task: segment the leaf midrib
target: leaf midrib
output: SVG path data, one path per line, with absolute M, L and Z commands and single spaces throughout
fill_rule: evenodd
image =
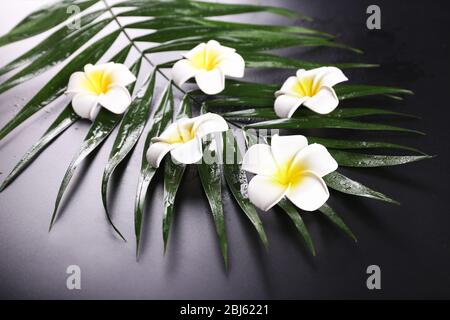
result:
M 111 6 L 107 2 L 106 0 L 102 0 L 103 4 L 105 5 L 106 9 L 111 15 L 113 19 L 117 24 L 120 30 L 124 35 L 130 43 L 138 52 L 142 58 L 148 62 L 151 66 L 155 68 L 156 71 L 168 81 L 172 80 L 159 68 L 159 66 L 149 59 L 143 51 L 137 46 L 135 42 L 127 32 L 124 26 L 120 22 L 117 16 L 113 11 Z M 172 85 L 184 95 L 187 95 L 194 102 L 199 105 L 201 104 L 196 98 L 191 95 L 176 84 L 172 82 Z

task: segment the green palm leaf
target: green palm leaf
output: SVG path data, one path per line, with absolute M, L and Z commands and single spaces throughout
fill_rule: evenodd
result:
M 76 5 L 81 11 L 89 7 L 100 0 L 63 0 L 44 7 L 32 13 L 21 21 L 10 31 L 6 34 L 0 37 L 0 46 L 1 46 L 36 35 L 48 30 L 61 23 L 71 18 L 67 12 L 67 8 L 72 5 Z
M 78 165 L 104 141 L 112 131 L 121 119 L 122 115 L 113 113 L 103 108 L 99 112 L 96 118 L 92 124 L 80 148 L 77 153 L 73 158 L 67 169 L 59 189 L 50 223 L 49 230 L 52 228 L 56 220 L 57 215 L 60 203 L 62 199 L 66 189 L 72 178 Z M 124 62 L 127 57 L 129 51 L 129 47 L 126 47 L 119 52 L 112 60 L 118 63 Z M 133 91 L 134 83 L 129 86 L 128 90 Z M 135 66 L 139 63 L 137 63 L 130 69 L 137 73 Z M 123 238 L 119 231 L 115 229 L 119 235 Z
M 257 213 L 255 208 L 248 198 L 245 192 L 248 186 L 247 178 L 244 171 L 239 167 L 238 160 L 241 158 L 236 141 L 232 135 L 231 131 L 230 131 L 223 134 L 223 138 L 225 142 L 224 147 L 224 159 L 230 158 L 234 161 L 224 161 L 223 168 L 227 185 L 235 199 L 255 228 L 262 242 L 267 249 L 268 246 L 268 240 L 261 221 Z M 230 146 L 232 149 L 231 155 L 228 153 Z
M 273 108 L 259 108 L 257 109 L 249 109 L 227 112 L 221 115 L 225 118 L 241 122 L 250 122 L 256 120 L 270 120 L 279 119 Z M 324 117 L 347 118 L 370 116 L 377 115 L 387 115 L 409 117 L 414 117 L 414 116 L 384 109 L 374 108 L 339 108 L 341 109 L 336 109 L 329 114 L 323 115 Z M 313 116 L 320 117 L 312 111 L 305 108 L 301 108 L 294 113 L 293 118 L 302 118 L 306 116 Z
M 114 230 L 116 230 L 119 235 L 120 233 L 112 222 L 108 208 L 107 197 L 108 190 L 110 179 L 114 171 L 117 167 L 133 149 L 145 127 L 150 111 L 150 107 L 153 97 L 155 82 L 155 70 L 141 88 L 134 99 L 128 110 L 125 114 L 122 120 L 110 153 L 108 161 L 103 173 L 101 189 L 102 191 L 102 200 L 107 218 Z M 140 59 L 138 64 L 136 64 L 138 70 L 139 70 L 141 59 Z
M 309 143 L 318 143 L 323 145 L 328 148 L 339 149 L 393 149 L 406 150 L 424 154 L 424 153 L 419 150 L 415 148 L 410 147 L 397 144 L 389 143 L 385 142 L 365 141 L 350 140 L 336 139 L 317 137 L 308 137 Z
M 272 69 L 270 68 L 291 69 L 309 69 L 332 65 L 342 69 L 361 68 L 371 68 L 379 66 L 375 64 L 357 63 L 321 63 L 313 62 L 302 60 L 294 59 L 275 55 L 267 53 L 255 52 L 243 52 L 242 55 L 244 59 L 247 68 L 265 68 Z M 176 61 L 169 61 L 159 66 L 162 68 L 171 68 Z
M 386 95 L 407 94 L 413 94 L 413 92 L 409 90 L 400 88 L 387 87 L 383 86 L 359 85 L 346 85 L 343 84 L 336 86 L 336 93 L 341 101 L 342 100 L 353 98 L 369 96 L 374 95 Z
M 151 142 L 152 138 L 159 135 L 171 121 L 174 109 L 173 102 L 173 97 L 171 84 L 170 82 L 165 90 L 157 109 L 150 124 L 150 129 L 145 140 L 141 164 L 141 167 L 137 191 L 135 199 L 134 219 L 136 242 L 136 258 L 139 254 L 140 244 L 144 214 L 145 200 L 148 188 L 156 172 L 156 168 L 153 168 L 148 162 L 146 156 L 146 152 Z
M 281 86 L 281 84 L 272 84 L 252 82 L 233 80 L 229 80 L 225 90 L 220 93 L 216 99 L 219 100 L 227 97 L 232 98 L 236 98 L 257 97 L 261 98 L 274 99 L 274 94 Z M 400 88 L 382 86 L 368 85 L 352 85 L 340 84 L 334 87 L 339 99 L 342 100 L 379 95 L 409 95 L 413 93 L 409 90 Z M 198 90 L 191 93 L 195 95 L 205 96 L 205 94 Z M 273 108 L 273 103 L 269 106 Z
M 317 209 L 328 218 L 330 219 L 333 224 L 334 224 L 351 238 L 356 242 L 357 240 L 354 234 L 353 233 L 339 216 L 328 204 L 324 204 L 321 208 Z
M 324 180 L 329 188 L 333 189 L 340 192 L 356 196 L 365 197 L 374 199 L 386 202 L 395 204 L 399 204 L 398 202 L 383 194 L 377 191 L 375 191 L 365 186 L 360 183 L 349 178 L 335 171 L 336 172 L 331 173 L 324 177 Z
M 56 64 L 64 60 L 78 49 L 106 26 L 112 19 L 108 19 L 92 24 L 94 25 L 86 25 L 81 29 L 67 37 L 65 40 L 68 45 L 60 47 L 56 49 L 45 52 L 30 64 L 0 85 L 0 94 L 28 80 L 33 78 L 42 73 Z
M 51 125 L 40 139 L 30 148 L 3 182 L 0 188 L 0 192 L 16 179 L 25 168 L 30 165 L 33 160 L 55 139 L 80 118 L 74 111 L 71 104 L 66 106 L 66 107 Z M 126 47 L 119 52 L 113 59 L 113 61 L 124 61 L 128 54 L 130 47 Z
M 98 41 L 79 54 L 62 69 L 22 108 L 17 115 L 4 126 L 0 131 L 0 140 L 1 140 L 18 126 L 34 114 L 48 105 L 63 93 L 66 87 L 71 74 L 82 69 L 86 64 L 94 62 L 101 58 L 106 51 L 107 51 L 119 34 L 118 32 L 113 32 L 113 33 Z
M 213 38 L 218 39 L 229 39 L 227 41 L 234 41 L 239 43 L 251 36 L 267 42 L 265 43 L 273 43 L 277 40 L 280 41 L 280 32 L 276 30 L 275 31 L 256 29 L 258 28 L 246 28 L 238 29 L 234 28 L 230 29 L 220 27 L 198 26 L 185 26 L 183 27 L 174 27 L 162 28 L 151 34 L 142 36 L 134 39 L 137 41 L 161 43 L 181 39 L 190 39 L 194 38 L 209 39 Z M 314 40 L 318 41 L 329 42 L 327 38 L 301 34 L 289 33 L 289 41 L 299 40 Z M 285 43 L 288 43 L 287 39 L 284 39 Z
M 78 115 L 74 112 L 70 103 L 60 114 L 44 134 L 25 154 L 10 173 L 5 179 L 0 187 L 0 192 L 2 191 L 19 176 L 22 171 L 26 169 L 31 163 L 48 145 L 75 122 L 80 119 Z
M 123 117 L 102 109 L 92 125 L 78 152 L 71 162 L 60 186 L 50 226 L 55 222 L 60 202 L 78 165 L 101 144 L 121 121 L 109 158 L 103 173 L 101 193 L 107 219 L 119 236 L 123 237 L 111 220 L 107 198 L 111 175 L 132 151 L 139 139 L 150 116 L 151 104 L 160 78 L 169 82 L 155 111 L 145 140 L 134 210 L 137 257 L 139 253 L 146 193 L 157 170 L 147 162 L 145 154 L 153 137 L 159 135 L 172 119 L 174 112 L 172 86 L 176 87 L 184 96 L 178 117 L 191 115 L 191 107 L 201 107 L 200 112 L 220 112 L 228 122 L 247 133 L 246 138 L 257 141 L 246 129 L 285 129 L 289 130 L 316 129 L 350 129 L 354 135 L 370 131 L 384 131 L 422 133 L 416 130 L 380 123 L 375 117 L 373 122 L 355 121 L 359 117 L 384 116 L 391 121 L 412 116 L 383 108 L 345 107 L 345 100 L 376 95 L 383 97 L 399 98 L 412 92 L 403 88 L 357 84 L 342 84 L 335 87 L 339 99 L 343 101 L 338 109 L 327 115 L 317 115 L 303 107 L 290 119 L 278 119 L 273 109 L 275 91 L 281 87 L 281 83 L 273 84 L 232 80 L 227 80 L 226 89 L 216 96 L 211 97 L 198 90 L 187 92 L 172 83 L 163 68 L 171 68 L 175 61 L 168 61 L 157 66 L 152 60 L 152 53 L 190 50 L 200 42 L 216 39 L 224 45 L 236 48 L 244 58 L 248 68 L 290 69 L 293 75 L 296 69 L 334 65 L 340 68 L 369 68 L 377 65 L 361 63 L 331 63 L 306 61 L 284 56 L 268 50 L 311 46 L 346 49 L 357 52 L 361 51 L 339 42 L 332 35 L 302 26 L 257 24 L 210 19 L 219 16 L 246 13 L 268 13 L 294 18 L 307 18 L 288 9 L 270 6 L 179 0 L 135 0 L 123 1 L 110 6 L 106 0 L 61 0 L 29 15 L 0 39 L 0 46 L 31 37 L 55 27 L 55 31 L 38 44 L 0 68 L 0 75 L 24 67 L 0 85 L 0 94 L 42 73 L 55 65 L 65 64 L 0 131 L 0 140 L 36 113 L 61 96 L 72 73 L 83 69 L 84 65 L 96 62 L 105 55 L 119 36 L 124 35 L 129 44 L 112 59 L 117 62 L 125 61 L 131 48 L 139 54 L 138 63 L 133 65 L 133 71 L 138 74 L 143 60 L 153 67 L 153 71 L 140 88 L 129 109 Z M 202 185 L 211 208 L 225 267 L 228 263 L 228 250 L 222 201 L 221 179 L 223 174 L 229 190 L 258 233 L 263 244 L 267 247 L 267 237 L 255 209 L 243 192 L 247 185 L 246 176 L 237 163 L 220 165 L 203 163 L 197 166 Z M 342 167 L 372 167 L 398 165 L 431 158 L 417 149 L 384 141 L 370 141 L 360 138 L 350 140 L 318 137 L 308 137 L 310 143 L 320 143 L 326 146 Z M 68 104 L 44 134 L 25 154 L 0 186 L 0 192 L 8 185 L 53 141 L 79 118 Z M 184 166 L 177 166 L 167 157 L 164 170 L 164 198 L 163 229 L 164 251 L 167 247 L 176 194 L 184 172 Z M 335 171 L 324 178 L 330 189 L 355 196 L 366 197 L 392 203 L 397 202 Z M 310 251 L 315 254 L 311 238 L 299 212 L 286 199 L 279 204 L 288 215 L 304 239 Z M 67 27 L 71 17 L 67 12 L 67 6 L 75 4 L 83 11 L 97 3 L 103 6 L 90 13 L 82 12 L 80 19 L 81 30 Z M 412 151 L 422 154 L 401 156 L 355 153 L 346 150 L 395 149 Z M 353 239 L 353 234 L 330 206 L 324 205 L 320 211 Z M 80 50 L 83 45 L 106 28 L 113 19 L 116 25 L 112 32 Z M 128 29 L 141 29 L 154 32 L 134 38 L 128 34 Z M 140 22 L 123 24 L 120 17 L 137 17 L 150 17 Z M 226 143 L 236 144 L 234 136 L 224 135 Z M 147 49 L 141 50 L 137 42 L 152 43 Z M 240 157 L 239 151 L 235 148 L 232 157 Z M 99 17 L 106 12 L 110 13 L 108 18 Z
M 269 98 L 273 99 L 275 91 L 279 89 L 280 86 L 275 84 L 271 84 L 251 82 L 234 80 L 229 79 L 227 82 L 225 89 L 217 95 L 209 98 L 208 101 L 215 99 L 219 100 L 225 98 L 238 98 L 252 97 Z M 190 92 L 190 94 L 194 96 L 207 97 L 201 90 L 197 89 Z
M 279 49 L 297 46 L 336 46 L 332 42 L 322 39 L 316 39 L 308 40 L 303 38 L 295 39 L 290 39 L 279 43 L 274 40 L 271 42 L 263 42 L 251 45 L 250 45 L 248 41 L 244 38 L 245 34 L 235 34 L 233 39 L 226 36 L 217 35 L 213 37 L 222 44 L 231 47 L 233 47 L 242 52 L 250 50 L 268 50 Z M 210 36 L 198 36 L 196 37 L 183 38 L 165 42 L 162 44 L 144 50 L 144 54 L 189 50 L 199 43 L 210 40 Z M 134 39 L 134 41 L 145 41 L 152 42 L 144 37 L 140 38 Z
M 224 260 L 226 270 L 228 266 L 228 248 L 227 237 L 225 227 L 225 222 L 222 201 L 222 190 L 221 186 L 222 182 L 221 178 L 222 176 L 222 170 L 218 160 L 211 164 L 208 164 L 204 161 L 197 165 L 198 171 L 202 185 L 210 206 L 216 230 L 219 240 L 220 249 Z M 214 141 L 209 143 L 204 143 L 204 148 L 208 148 Z M 213 152 L 212 156 L 217 158 L 217 153 Z
M 318 143 L 323 145 L 328 148 L 335 149 L 392 149 L 407 150 L 425 155 L 427 155 L 418 149 L 407 146 L 385 142 L 368 141 L 364 141 L 349 139 L 336 139 L 319 137 L 315 137 L 307 136 L 309 144 L 314 143 Z M 269 137 L 266 138 L 269 139 Z
M 250 96 L 246 97 L 232 96 L 234 97 L 228 96 L 230 97 L 217 97 L 211 98 L 204 102 L 206 108 L 213 112 L 217 112 L 223 110 L 233 110 L 237 109 L 242 110 L 244 107 L 249 108 L 262 108 L 273 107 L 275 99 L 273 96 L 267 97 L 262 97 Z
M 300 214 L 294 206 L 286 199 L 282 199 L 277 205 L 287 214 L 294 224 L 299 233 L 303 238 L 308 248 L 313 256 L 317 255 L 311 238 L 308 230 Z
M 293 47 L 300 47 L 319 46 L 340 48 L 360 52 L 360 50 L 332 41 L 328 38 L 307 35 L 288 33 L 279 34 L 280 32 L 259 30 L 224 30 L 217 28 L 195 28 L 191 29 L 187 28 L 175 28 L 161 29 L 151 34 L 135 38 L 134 41 L 145 42 L 157 42 L 162 44 L 145 50 L 145 53 L 151 53 L 167 51 L 173 51 L 190 49 L 197 43 L 207 41 L 212 38 L 227 46 L 233 47 L 242 52 L 251 51 L 279 49 Z M 259 40 L 256 42 L 252 42 L 248 39 Z
M 332 37 L 332 35 L 316 30 L 298 26 L 274 25 L 266 25 L 242 23 L 213 20 L 200 17 L 184 16 L 180 16 L 175 20 L 171 20 L 164 17 L 156 17 L 152 19 L 126 25 L 126 28 L 137 29 L 152 29 L 157 30 L 170 28 L 175 29 L 190 28 L 195 30 L 204 27 L 215 28 L 225 30 L 259 30 L 286 33 L 295 33 L 302 34 L 319 35 L 328 37 Z
M 284 57 L 271 54 L 255 52 L 245 52 L 243 56 L 246 62 L 246 67 L 253 68 L 271 68 L 294 69 L 309 69 L 332 65 L 338 67 L 342 69 L 359 68 L 369 68 L 375 67 L 379 66 L 375 64 L 357 63 L 338 63 L 334 64 L 326 63 L 320 63 L 301 60 Z
M 354 153 L 341 150 L 330 150 L 330 152 L 336 160 L 340 166 L 353 167 L 376 167 L 391 166 L 400 165 L 408 163 L 432 158 L 432 156 L 425 155 L 413 156 L 402 156 L 380 155 L 374 155 Z
M 278 7 L 235 4 L 216 3 L 195 1 L 175 0 L 170 0 L 154 2 L 142 1 L 135 1 L 125 1 L 114 5 L 114 7 L 125 7 L 134 6 L 138 8 L 118 15 L 121 16 L 139 16 L 162 17 L 204 17 L 219 16 L 245 13 L 260 12 L 268 12 L 289 17 L 300 17 L 300 15 L 290 10 Z
M 164 176 L 164 207 L 162 228 L 163 232 L 164 252 L 166 252 L 169 236 L 173 215 L 176 195 L 184 173 L 185 169 L 185 165 L 179 165 L 175 164 L 169 156 L 165 161 Z
M 246 129 L 315 129 L 319 128 L 330 129 L 344 129 L 359 130 L 382 131 L 394 131 L 420 134 L 424 135 L 420 131 L 382 124 L 362 122 L 337 118 L 327 117 L 319 117 L 314 116 L 310 117 L 273 120 L 250 124 L 245 126 Z
M 60 203 L 67 187 L 74 174 L 76 169 L 81 162 L 102 143 L 115 127 L 120 119 L 120 115 L 114 114 L 105 109 L 101 109 L 98 115 L 92 125 L 82 144 L 80 149 L 71 162 L 65 174 L 60 186 L 56 200 L 54 210 L 51 219 L 49 229 L 50 230 L 55 223 Z
M 67 28 L 67 26 L 62 26 L 39 44 L 1 68 L 0 69 L 0 76 L 16 68 L 43 56 L 48 54 L 56 48 L 61 49 L 58 44 L 65 41 L 80 31 L 75 28 Z M 102 14 L 106 11 L 104 10 L 98 10 L 80 18 L 80 25 L 85 26 L 92 27 L 91 23 Z
M 173 215 L 175 203 L 175 198 L 185 170 L 185 165 L 178 165 L 173 162 L 170 156 L 168 156 L 165 161 L 164 178 L 164 194 L 163 199 L 164 205 L 162 229 L 163 233 L 164 253 L 166 252 Z M 191 111 L 190 98 L 186 95 L 182 101 L 181 106 L 176 118 L 178 119 L 183 118 L 190 117 L 192 112 Z

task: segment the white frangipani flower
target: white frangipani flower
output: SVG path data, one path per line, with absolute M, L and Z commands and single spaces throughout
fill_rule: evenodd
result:
M 276 114 L 281 118 L 291 118 L 295 111 L 302 105 L 303 105 L 315 112 L 321 114 L 327 114 L 333 111 L 338 105 L 339 101 L 337 96 L 332 87 L 337 84 L 348 80 L 341 70 L 335 67 L 321 67 L 315 69 L 307 70 L 301 69 L 297 71 L 296 76 L 291 76 L 285 81 L 280 90 L 274 93 L 276 98 L 274 106 Z
M 152 139 L 152 143 L 147 151 L 146 155 L 147 159 L 152 166 L 157 168 L 166 154 L 170 151 L 172 158 L 176 162 L 184 164 L 190 164 L 198 162 L 203 157 L 202 144 L 202 138 L 211 133 L 218 132 L 222 132 L 228 130 L 228 126 L 225 120 L 219 115 L 211 113 L 192 118 L 182 118 L 171 124 L 165 129 L 161 135 Z
M 116 114 L 121 114 L 127 109 L 131 102 L 131 96 L 126 86 L 136 81 L 136 78 L 124 64 L 110 62 L 105 64 L 95 65 L 89 64 L 84 67 L 84 72 L 76 72 L 71 75 L 66 94 L 73 94 L 72 101 L 72 105 L 74 110 L 80 117 L 92 120 L 94 120 L 99 111 L 101 106 Z
M 267 211 L 280 201 L 285 196 L 299 208 L 308 211 L 314 211 L 321 207 L 329 197 L 329 191 L 322 177 L 336 170 L 339 165 L 323 145 L 317 144 L 308 145 L 307 138 L 301 135 L 282 136 L 274 135 L 271 140 L 271 146 L 264 144 L 257 144 L 250 147 L 247 151 L 243 160 L 242 169 L 256 174 L 248 184 L 248 195 L 251 202 L 262 210 Z
M 183 84 L 189 79 L 194 77 L 199 88 L 205 93 L 211 95 L 221 92 L 225 87 L 225 76 L 228 76 L 240 78 L 244 76 L 245 63 L 243 58 L 235 52 L 235 49 L 220 45 L 220 43 L 214 40 L 211 40 L 206 43 L 201 43 L 184 55 L 185 59 L 180 60 L 175 63 L 172 70 L 172 77 L 174 82 L 179 86 Z

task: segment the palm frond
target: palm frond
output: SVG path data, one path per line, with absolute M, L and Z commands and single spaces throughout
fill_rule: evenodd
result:
M 328 204 L 324 204 L 318 211 L 325 215 L 333 223 L 340 229 L 356 242 L 358 240 L 357 239 L 353 233 L 340 217 Z
M 237 141 L 233 135 L 228 132 L 223 134 L 224 144 L 223 153 L 224 163 L 223 165 L 224 175 L 227 185 L 236 201 L 242 210 L 253 225 L 265 247 L 268 248 L 268 240 L 261 221 L 254 206 L 249 200 L 246 191 L 248 187 L 248 181 L 245 172 L 240 168 L 239 164 L 241 157 L 237 143 Z
M 184 96 L 176 117 L 190 116 L 192 108 L 195 113 L 210 111 L 221 113 L 231 126 L 244 133 L 248 144 L 254 143 L 257 137 L 249 133 L 262 129 L 280 129 L 295 132 L 311 129 L 351 130 L 356 135 L 366 132 L 422 133 L 416 130 L 376 121 L 367 122 L 354 119 L 381 116 L 390 121 L 414 116 L 380 107 L 350 107 L 345 105 L 345 100 L 367 98 L 375 95 L 385 98 L 401 99 L 413 92 L 402 88 L 359 84 L 337 85 L 336 92 L 343 105 L 329 115 L 321 116 L 304 109 L 299 111 L 290 119 L 278 119 L 273 109 L 274 93 L 281 85 L 247 81 L 227 80 L 226 90 L 211 98 L 198 90 L 186 91 L 172 83 L 166 72 L 174 64 L 173 59 L 156 65 L 152 53 L 165 53 L 191 49 L 200 42 L 215 39 L 238 50 L 244 58 L 248 68 L 269 69 L 308 69 L 332 64 L 340 68 L 375 68 L 375 64 L 356 62 L 331 63 L 304 60 L 274 53 L 274 49 L 297 47 L 323 47 L 332 50 L 349 50 L 360 54 L 361 50 L 339 42 L 333 35 L 303 26 L 240 23 L 210 18 L 245 13 L 266 13 L 307 20 L 311 19 L 284 8 L 271 6 L 178 0 L 128 0 L 110 6 L 106 0 L 62 0 L 28 15 L 6 34 L 0 37 L 0 47 L 54 29 L 44 40 L 0 69 L 0 76 L 22 68 L 0 84 L 0 94 L 17 86 L 58 65 L 64 65 L 0 131 L 1 140 L 64 93 L 71 74 L 82 69 L 87 63 L 95 63 L 104 57 L 118 37 L 123 34 L 129 43 L 112 59 L 117 62 L 127 60 L 131 49 L 138 52 L 138 61 L 131 67 L 136 75 L 143 71 L 143 65 L 149 65 L 154 69 L 138 89 L 126 114 L 122 116 L 102 110 L 92 124 L 79 150 L 70 163 L 59 190 L 50 226 L 55 222 L 60 202 L 77 167 L 88 155 L 98 149 L 115 127 L 119 126 L 102 178 L 101 194 L 107 220 L 119 236 L 123 237 L 112 221 L 108 204 L 108 192 L 113 186 L 109 181 L 115 170 L 132 152 L 147 127 L 136 194 L 134 215 L 137 257 L 139 252 L 147 191 L 156 171 L 147 161 L 145 154 L 152 138 L 160 134 L 172 120 L 174 113 L 174 89 Z M 237 162 L 221 166 L 202 164 L 198 166 L 199 176 L 211 209 L 224 262 L 228 264 L 228 251 L 225 228 L 225 214 L 221 200 L 223 178 L 237 203 L 252 224 L 264 245 L 268 244 L 267 236 L 256 210 L 246 196 L 247 178 Z M 341 166 L 354 167 L 373 167 L 398 165 L 431 158 L 417 149 L 387 141 L 371 141 L 366 138 L 357 138 L 350 140 L 309 136 L 309 141 L 320 143 L 328 147 Z M 72 110 L 71 105 L 67 105 L 37 142 L 29 149 L 0 186 L 0 192 L 14 181 L 27 166 L 51 143 L 80 118 Z M 167 245 L 177 190 L 185 169 L 167 160 L 164 167 L 164 196 L 163 229 L 164 251 Z M 365 197 L 392 203 L 396 201 L 335 171 L 324 178 L 331 190 L 354 196 Z M 305 241 L 310 251 L 315 254 L 313 242 L 299 212 L 286 200 L 279 205 L 286 212 Z M 355 240 L 355 236 L 329 205 L 325 205 L 319 210 L 337 226 Z M 71 4 L 80 7 L 80 29 L 69 28 L 67 10 Z M 367 149 L 411 151 L 416 155 L 364 154 Z M 237 145 L 237 137 L 225 134 L 225 143 L 233 145 L 232 158 L 241 158 Z M 159 78 L 168 84 L 152 113 Z M 121 17 L 146 17 L 143 21 L 124 24 Z M 128 31 L 138 29 L 152 32 L 133 38 Z M 89 40 L 112 25 L 114 30 L 94 41 Z M 151 46 L 144 50 L 139 46 L 143 42 Z
M 134 212 L 135 224 L 136 246 L 136 256 L 138 257 L 139 253 L 140 243 L 144 213 L 145 200 L 150 183 L 156 173 L 156 169 L 149 164 L 146 157 L 146 151 L 151 143 L 151 139 L 156 136 L 159 135 L 172 120 L 174 110 L 174 106 L 171 83 L 170 81 L 167 86 L 150 124 L 150 129 L 147 134 L 144 145 L 144 151 L 142 156 L 140 176 L 139 175 L 138 186 L 135 201 L 135 208 Z
M 225 268 L 228 269 L 228 244 L 225 226 L 224 211 L 222 201 L 222 167 L 217 159 L 218 157 L 218 152 L 213 151 L 211 156 L 217 158 L 213 163 L 209 164 L 204 161 L 197 165 L 197 167 L 201 183 L 211 209 L 213 219 L 219 241 L 220 249 L 224 260 Z M 216 141 L 205 142 L 203 148 L 206 149 L 210 148 Z
M 46 31 L 68 20 L 67 9 L 70 5 L 75 5 L 82 11 L 88 8 L 100 0 L 62 0 L 60 1 L 46 6 L 32 13 L 21 21 L 11 30 L 6 34 L 0 37 L 0 46 L 2 46 L 17 41 L 28 38 Z
M 292 203 L 290 203 L 287 199 L 283 199 L 277 204 L 289 217 L 292 221 L 297 230 L 304 240 L 308 248 L 314 257 L 316 253 L 311 237 L 307 228 L 300 214 Z
M 150 107 L 153 97 L 155 82 L 155 72 L 153 72 L 143 85 L 137 94 L 130 107 L 123 117 L 112 148 L 109 157 L 109 159 L 103 173 L 101 191 L 102 189 L 102 200 L 107 218 L 113 228 L 120 234 L 111 219 L 108 208 L 108 190 L 110 179 L 114 171 L 132 150 L 137 142 L 144 128 L 150 113 Z
M 120 32 L 116 31 L 99 40 L 78 55 L 57 73 L 19 112 L 15 117 L 8 122 L 4 127 L 0 129 L 0 141 L 13 130 L 37 112 L 41 110 L 56 99 L 65 91 L 70 75 L 75 72 L 82 69 L 84 65 L 97 61 L 105 54 L 119 34 Z

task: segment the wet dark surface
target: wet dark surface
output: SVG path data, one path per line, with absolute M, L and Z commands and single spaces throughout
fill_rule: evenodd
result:
M 425 131 L 427 136 L 381 133 L 364 136 L 414 146 L 438 157 L 431 160 L 387 169 L 341 170 L 345 174 L 400 201 L 403 205 L 397 206 L 333 193 L 330 202 L 356 234 L 358 242 L 354 243 L 320 215 L 304 214 L 318 253 L 315 258 L 310 255 L 287 217 L 277 210 L 261 215 L 271 247 L 265 252 L 249 222 L 229 196 L 224 197 L 230 254 L 230 269 L 227 274 L 224 270 L 213 225 L 195 168 L 189 168 L 180 189 L 168 251 L 163 257 L 161 231 L 162 195 L 161 176 L 150 193 L 144 230 L 142 257 L 137 263 L 134 258 L 133 203 L 142 148 L 142 143 L 115 179 L 116 190 L 111 194 L 114 219 L 129 241 L 124 244 L 113 236 L 105 220 L 100 198 L 100 179 L 111 145 L 111 140 L 80 168 L 62 208 L 64 211 L 51 234 L 46 231 L 59 184 L 67 166 L 88 128 L 88 123 L 77 124 L 56 141 L 14 184 L 0 195 L 0 298 L 182 298 L 186 299 L 247 298 L 450 298 L 450 215 L 448 207 L 449 119 L 448 102 L 449 73 L 448 6 L 446 1 L 377 1 L 382 13 L 382 30 L 369 31 L 366 27 L 366 8 L 372 1 L 263 1 L 289 7 L 314 17 L 315 21 L 307 25 L 338 35 L 338 40 L 364 50 L 365 54 L 360 55 L 337 49 L 285 50 L 290 56 L 320 62 L 364 62 L 381 64 L 381 68 L 346 71 L 353 83 L 392 85 L 411 89 L 416 93 L 401 102 L 379 99 L 352 101 L 352 105 L 389 108 L 422 116 L 421 120 L 404 120 L 391 123 Z M 0 179 L 4 176 L 50 123 L 64 104 L 56 103 L 20 128 L 0 143 Z M 0 125 L 4 124 L 18 109 L 17 104 L 46 82 L 47 74 L 26 85 L 11 90 L 0 97 Z M 82 291 L 66 290 L 66 267 L 79 264 L 82 271 Z M 381 267 L 381 290 L 371 291 L 366 288 L 366 267 L 373 264 Z M 268 81 L 281 83 L 290 73 L 282 70 L 269 73 L 251 72 L 248 78 L 261 77 Z M 290 23 L 282 18 L 263 15 L 245 15 L 241 20 L 258 22 Z M 315 131 L 319 135 L 337 135 L 332 131 Z M 16 46 L 24 50 L 27 44 L 23 42 Z M 7 54 L 13 55 L 12 46 L 7 48 Z M 357 137 L 352 133 L 344 133 L 345 137 Z

